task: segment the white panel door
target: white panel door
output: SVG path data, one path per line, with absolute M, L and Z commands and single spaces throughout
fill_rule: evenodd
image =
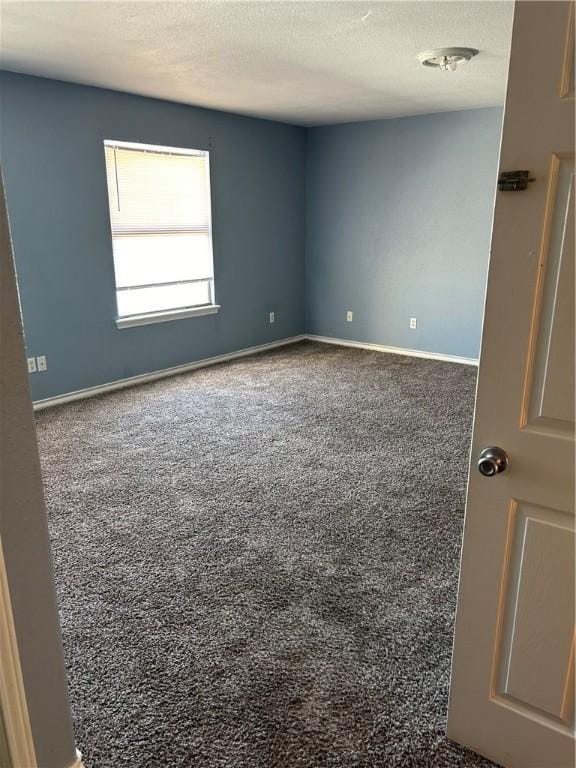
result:
M 500 171 L 529 170 L 535 179 L 525 191 L 498 191 L 496 200 L 462 556 L 447 735 L 509 768 L 568 768 L 574 765 L 574 352 L 575 243 L 574 238 L 574 8 L 569 2 L 516 2 L 512 47 L 500 162 Z M 508 467 L 492 476 L 482 476 L 477 466 L 482 449 L 493 446 L 501 447 L 508 455 Z

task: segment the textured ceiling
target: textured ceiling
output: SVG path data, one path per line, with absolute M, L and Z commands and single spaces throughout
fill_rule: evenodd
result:
M 422 0 L 418 2 L 310 1 L 226 2 L 113 2 L 86 0 L 79 2 L 16 2 L 4 0 L 1 6 L 0 66 L 5 69 L 141 94 L 154 97 L 306 125 L 362 120 L 498 105 L 504 101 L 513 8 L 513 2 L 493 0 L 487 2 Z M 423 68 L 416 59 L 420 51 L 443 46 L 466 46 L 480 49 L 480 55 L 454 73 Z

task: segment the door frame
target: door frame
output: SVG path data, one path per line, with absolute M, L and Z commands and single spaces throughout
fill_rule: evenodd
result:
M 2 362 L 0 369 L 0 505 L 2 509 L 0 520 L 0 715 L 10 763 L 15 768 L 81 768 L 81 756 L 74 747 L 72 717 L 69 705 L 40 466 L 25 355 L 24 339 L 2 175 L 0 170 L 0 355 Z M 32 602 L 36 597 L 39 602 L 32 611 Z
M 2 717 L 10 767 L 26 766 L 30 768 L 37 768 L 37 763 L 23 679 L 13 614 L 10 599 L 10 593 L 2 544 L 0 539 L 0 682 L 0 713 Z

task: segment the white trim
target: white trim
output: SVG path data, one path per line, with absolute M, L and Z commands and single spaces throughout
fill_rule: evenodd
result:
M 2 547 L 0 542 L 0 704 L 11 765 L 29 768 L 37 768 L 35 751 L 19 657 L 17 640 L 10 598 L 8 582 Z
M 76 758 L 74 762 L 67 768 L 84 768 L 84 765 L 82 761 L 82 754 L 77 748 L 76 751 Z
M 273 342 L 242 349 L 237 351 L 199 360 L 194 362 L 135 376 L 53 397 L 35 401 L 33 404 L 36 411 L 78 400 L 88 398 L 109 392 L 169 377 L 238 358 L 255 354 L 283 346 L 307 340 L 334 345 L 429 359 L 468 365 L 478 366 L 478 360 L 476 359 L 403 348 L 386 346 L 322 336 L 302 334 Z
M 479 362 L 478 359 L 411 349 L 387 346 L 375 344 L 314 335 L 307 335 L 309 340 L 327 344 L 364 349 L 374 351 L 401 355 L 442 361 L 474 366 L 478 366 Z
M 115 320 L 117 328 L 121 329 L 164 322 L 191 317 L 216 314 L 220 309 L 221 305 L 206 305 L 197 307 L 190 307 L 173 310 L 120 317 Z
M 108 392 L 168 377 L 242 357 L 251 355 L 308 339 L 307 335 L 299 335 L 280 340 L 205 359 L 124 379 L 105 384 L 84 389 L 58 396 L 33 402 L 34 410 L 38 410 L 82 399 L 88 398 Z

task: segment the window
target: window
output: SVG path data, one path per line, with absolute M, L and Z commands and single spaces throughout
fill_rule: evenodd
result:
M 111 141 L 104 141 L 118 312 L 117 326 L 122 327 L 218 311 L 214 298 L 209 169 L 209 157 L 207 152 Z

